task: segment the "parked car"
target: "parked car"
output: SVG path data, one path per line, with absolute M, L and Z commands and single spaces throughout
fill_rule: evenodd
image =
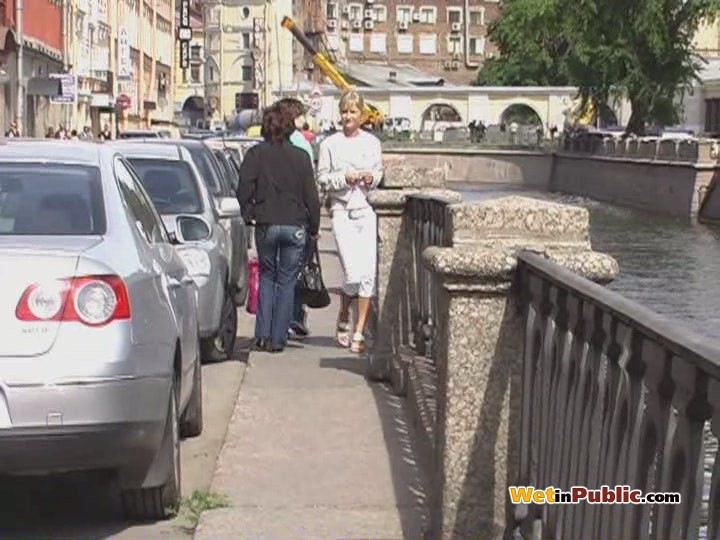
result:
M 236 199 L 236 194 L 232 187 L 230 179 L 213 153 L 212 149 L 202 141 L 190 139 L 160 140 L 148 140 L 144 142 L 166 144 L 185 148 L 190 154 L 217 207 L 220 202 L 231 197 Z M 248 290 L 248 254 L 247 247 L 249 234 L 242 215 L 238 214 L 231 217 L 221 217 L 220 222 L 227 232 L 231 239 L 230 276 L 230 282 L 233 286 L 233 297 L 236 305 L 240 306 L 244 304 L 247 298 Z
M 163 518 L 178 503 L 180 495 L 180 436 L 198 436 L 202 430 L 202 386 L 195 282 L 171 243 L 160 217 L 132 167 L 111 145 L 48 140 L 18 141 L 0 145 L 0 346 L 0 473 L 23 475 L 99 469 L 116 471 L 128 516 L 145 519 Z M 177 216 L 181 225 L 188 217 Z
M 139 129 L 137 130 L 128 130 L 122 131 L 118 133 L 118 139 L 132 139 L 155 138 L 161 138 L 164 136 L 162 134 L 156 131 L 150 130 L 143 130 Z
M 229 358 L 233 350 L 237 331 L 237 312 L 233 297 L 234 289 L 230 274 L 230 267 L 232 256 L 232 238 L 222 223 L 223 219 L 234 218 L 240 215 L 240 207 L 236 197 L 227 197 L 219 200 L 216 206 L 188 150 L 181 146 L 131 142 L 113 142 L 114 147 L 131 163 L 149 193 L 171 236 L 184 240 L 186 244 L 179 251 L 198 286 L 198 301 L 200 334 L 203 358 L 209 361 L 220 361 Z M 182 230 L 176 224 L 178 215 L 192 216 L 193 220 L 187 219 Z

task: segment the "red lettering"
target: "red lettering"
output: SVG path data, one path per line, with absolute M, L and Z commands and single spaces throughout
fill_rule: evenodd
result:
M 610 489 L 610 487 L 606 485 L 603 485 L 601 490 L 602 496 L 602 503 L 613 503 L 617 502 L 617 495 L 615 491 Z
M 633 490 L 629 492 L 629 498 L 632 503 L 639 504 L 641 501 L 641 491 L 639 490 Z
M 586 499 L 588 490 L 583 487 L 576 487 L 571 487 L 572 498 L 573 502 L 579 502 Z

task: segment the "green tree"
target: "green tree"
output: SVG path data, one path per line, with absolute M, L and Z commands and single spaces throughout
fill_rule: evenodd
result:
M 594 104 L 605 103 L 612 97 L 625 97 L 631 102 L 632 112 L 626 131 L 642 134 L 647 123 L 670 125 L 679 120 L 678 101 L 697 78 L 704 61 L 693 51 L 693 39 L 702 21 L 714 22 L 720 13 L 720 0 L 548 0 L 541 6 L 542 0 L 506 0 L 501 17 L 490 27 L 490 37 L 499 47 L 501 55 L 478 74 L 478 83 L 537 85 L 540 70 L 545 69 L 554 85 L 566 83 L 578 87 L 583 100 Z M 528 58 L 535 46 L 541 49 L 537 63 Z M 539 40 L 534 33 L 539 27 L 544 29 Z

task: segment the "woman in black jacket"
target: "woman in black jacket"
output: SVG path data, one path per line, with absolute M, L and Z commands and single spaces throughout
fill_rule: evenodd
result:
M 294 120 L 283 107 L 272 106 L 264 111 L 262 130 L 265 141 L 252 147 L 245 155 L 240 172 L 240 180 L 237 194 L 246 220 L 255 220 L 255 240 L 260 268 L 259 298 L 256 316 L 255 339 L 256 348 L 280 353 L 286 344 L 293 310 L 296 279 L 300 269 L 308 232 L 312 236 L 317 236 L 320 223 L 320 205 L 311 161 L 305 152 L 289 143 L 289 138 L 295 129 Z

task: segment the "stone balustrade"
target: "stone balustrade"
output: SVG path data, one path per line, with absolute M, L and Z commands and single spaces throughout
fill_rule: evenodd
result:
M 718 160 L 713 150 L 714 141 L 710 140 L 646 139 L 629 138 L 624 140 L 581 135 L 575 138 L 568 137 L 563 140 L 562 151 L 620 158 L 629 158 L 643 160 L 677 162 L 713 162 Z
M 426 540 L 504 538 L 519 533 L 526 538 L 664 538 L 669 539 L 720 538 L 720 462 L 716 459 L 720 422 L 720 349 L 602 286 L 619 272 L 615 259 L 591 249 L 588 210 L 543 199 L 514 196 L 463 204 L 461 194 L 443 188 L 444 167 L 417 168 L 403 155 L 387 159 L 388 188 L 371 193 L 370 199 L 378 215 L 378 289 L 373 346 L 367 371 L 370 379 L 390 381 L 398 394 L 404 396 L 413 421 L 420 461 L 430 480 L 431 527 Z M 627 485 L 640 490 L 679 492 L 683 503 L 677 505 L 566 505 L 510 504 L 509 485 L 561 488 Z M 629 140 L 624 150 L 658 154 L 647 144 Z M 700 146 L 702 159 L 710 159 L 706 146 Z

